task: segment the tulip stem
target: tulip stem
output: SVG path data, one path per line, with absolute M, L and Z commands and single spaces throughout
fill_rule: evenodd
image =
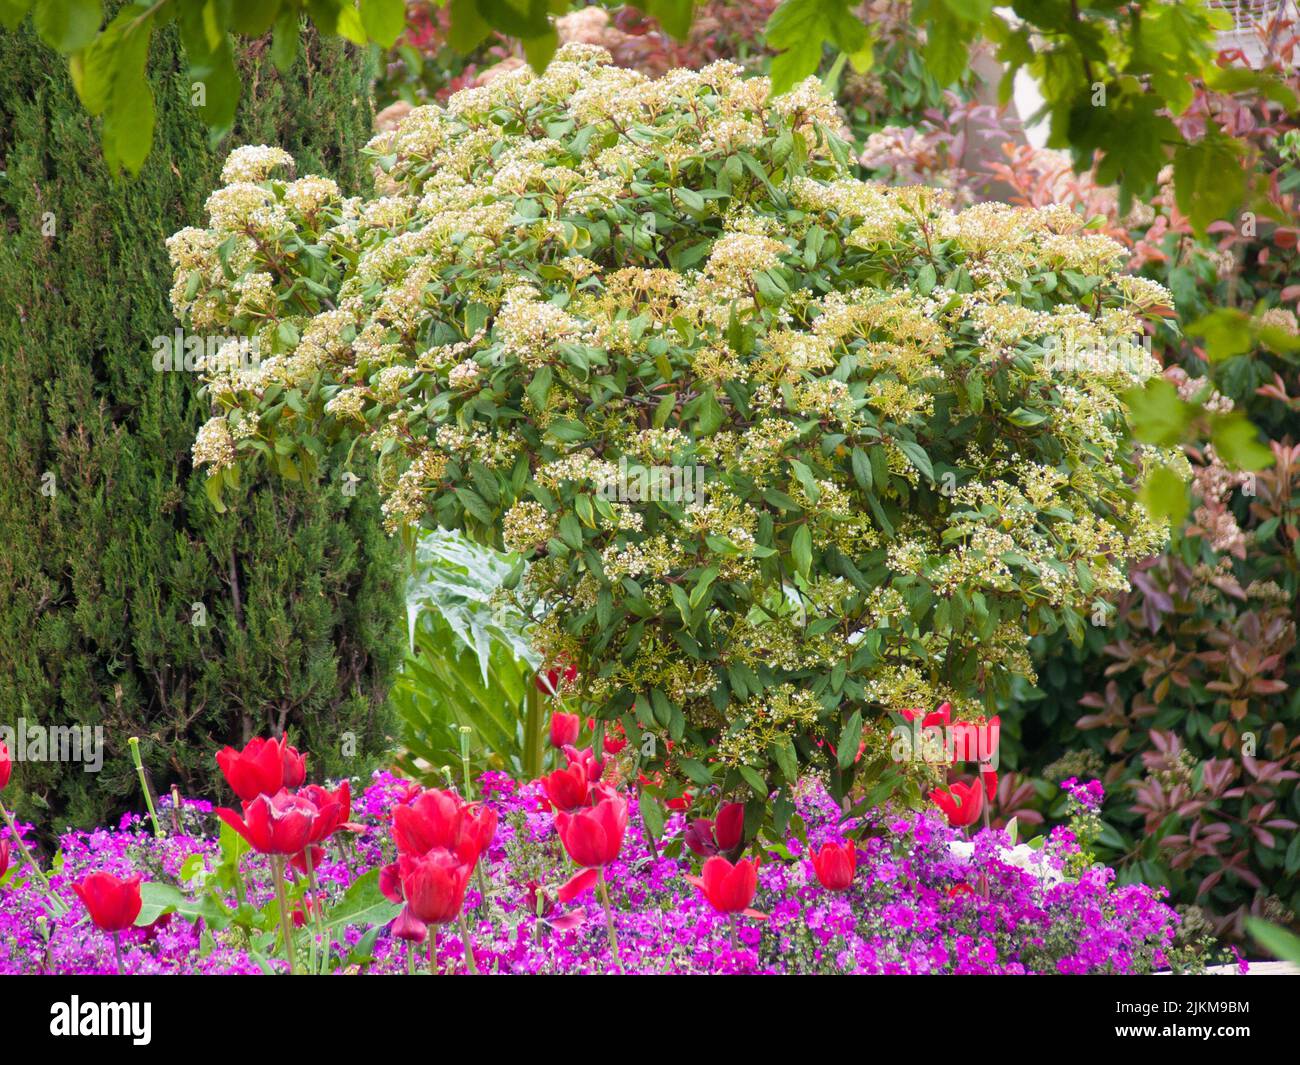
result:
M 739 948 L 736 922 L 735 913 L 729 915 L 730 935 L 730 942 L 733 953 L 738 952 Z
M 324 963 L 329 961 L 331 954 L 323 923 L 323 914 L 318 883 L 313 862 L 311 845 L 305 850 L 305 859 L 309 890 L 309 904 L 316 929 L 314 940 L 318 939 L 324 954 Z M 313 960 L 313 969 L 318 973 L 324 973 L 325 965 L 317 966 L 318 962 Z M 316 951 L 312 951 L 315 960 Z
M 542 695 L 535 683 L 526 685 L 525 696 L 525 710 L 523 756 L 522 761 L 523 774 L 526 780 L 534 780 L 542 774 L 542 745 L 544 708 L 542 702 Z
M 2 803 L 0 803 L 0 813 L 19 851 L 44 892 L 50 898 L 58 917 L 67 912 L 66 904 L 54 893 L 47 879 L 30 852 L 17 828 L 12 816 Z
M 621 960 L 614 922 L 613 913 L 603 866 L 599 873 L 599 887 L 606 914 L 608 936 L 618 972 L 623 975 L 624 970 Z
M 271 855 L 272 872 L 277 894 L 285 953 L 290 975 L 296 975 L 292 929 L 292 918 L 289 912 L 285 879 L 284 860 L 282 855 Z
M 437 925 L 428 925 L 429 931 L 428 966 L 430 975 L 438 975 L 439 971 L 437 961 Z
M 117 970 L 119 976 L 124 974 L 121 951 L 120 940 L 120 931 L 112 933 Z
M 474 957 L 471 942 L 467 917 L 462 907 L 459 916 L 459 920 L 464 950 L 465 959 L 468 972 L 473 975 L 479 975 Z
M 414 944 L 408 939 L 406 948 L 407 970 L 408 975 L 415 975 L 416 968 Z
M 158 819 L 157 813 L 140 754 L 138 737 L 133 736 L 128 738 L 128 744 L 144 796 L 148 812 L 156 838 L 161 839 L 165 836 Z

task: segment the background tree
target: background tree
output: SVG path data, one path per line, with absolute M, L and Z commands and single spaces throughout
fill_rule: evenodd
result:
M 0 38 L 0 486 L 0 723 L 102 724 L 107 752 L 97 776 L 57 764 L 21 763 L 17 776 L 28 812 L 49 806 L 43 824 L 91 823 L 124 806 L 136 786 L 125 741 L 139 734 L 145 760 L 160 791 L 176 780 L 191 792 L 211 781 L 214 746 L 286 727 L 311 750 L 318 774 L 361 771 L 344 734 L 352 732 L 359 757 L 383 747 L 386 686 L 400 654 L 400 603 L 394 549 L 379 527 L 362 465 L 354 499 L 325 455 L 318 484 L 247 481 L 226 513 L 215 512 L 191 470 L 190 447 L 209 409 L 194 372 L 156 372 L 154 337 L 174 338 L 165 238 L 198 217 L 226 150 L 214 147 L 182 68 L 178 36 L 171 28 L 152 37 L 150 85 L 156 105 L 155 149 L 133 182 L 115 178 L 68 74 L 30 28 Z M 367 68 L 344 42 L 308 35 L 287 74 L 271 69 L 267 40 L 253 41 L 236 56 L 245 91 L 233 123 L 240 140 L 290 146 L 307 170 L 331 174 L 352 189 L 367 185 L 357 151 L 370 129 Z

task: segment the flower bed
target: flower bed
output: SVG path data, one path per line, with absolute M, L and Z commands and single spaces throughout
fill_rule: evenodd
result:
M 720 914 L 690 878 L 694 859 L 681 845 L 684 837 L 701 850 L 715 849 L 726 829 L 674 814 L 653 853 L 632 802 L 618 857 L 604 868 L 622 968 L 635 973 L 1053 973 L 1142 972 L 1183 965 L 1183 951 L 1175 945 L 1178 917 L 1151 888 L 1115 885 L 1112 871 L 1096 865 L 1079 869 L 1079 848 L 1070 830 L 1058 827 L 1036 852 L 996 830 L 979 831 L 970 842 L 932 813 L 912 812 L 841 821 L 838 807 L 817 782 L 804 781 L 797 790 L 796 814 L 807 835 L 764 850 L 748 915 Z M 67 833 L 48 881 L 63 915 L 16 860 L 0 882 L 0 973 L 107 973 L 117 968 L 112 938 L 90 927 L 72 885 L 93 871 L 143 878 L 143 909 L 121 940 L 121 968 L 128 973 L 255 973 L 286 968 L 273 949 L 279 911 L 267 857 L 250 852 L 203 802 L 188 800 L 177 811 L 162 803 L 158 838 L 146 817 L 126 816 L 117 829 Z M 498 773 L 480 779 L 481 797 L 499 820 L 469 882 L 464 903 L 478 971 L 507 973 L 607 973 L 617 969 L 599 893 L 584 888 L 568 905 L 557 901 L 572 873 L 543 782 L 521 785 Z M 319 971 L 394 972 L 429 967 L 424 944 L 408 946 L 397 934 L 398 907 L 381 893 L 380 872 L 393 858 L 393 812 L 428 794 L 408 781 L 380 772 L 363 791 L 348 815 L 356 830 L 331 836 L 316 869 L 325 907 L 305 906 L 306 878 L 291 868 L 288 897 L 305 963 L 309 928 L 325 927 L 330 960 L 312 944 L 310 954 Z M 437 937 L 436 966 L 444 974 L 467 970 L 461 935 L 451 923 Z M 848 838 L 858 837 L 847 891 L 822 887 L 844 873 L 843 852 L 819 850 Z M 809 851 L 827 859 L 818 875 Z M 240 881 L 248 902 L 236 910 Z M 229 880 L 231 855 L 242 873 Z

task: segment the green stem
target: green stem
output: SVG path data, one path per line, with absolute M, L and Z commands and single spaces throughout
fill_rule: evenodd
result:
M 407 947 L 406 951 L 407 963 L 407 971 L 408 975 L 414 975 L 416 970 L 415 955 L 415 949 L 412 941 L 407 940 Z
M 430 975 L 438 975 L 437 954 L 437 925 L 430 924 L 428 927 L 429 931 L 428 964 Z
M 738 938 L 735 914 L 729 914 L 730 934 L 730 939 L 731 947 L 733 952 L 739 952 Z
M 621 960 L 611 905 L 603 867 L 602 866 L 599 876 L 599 887 L 606 915 L 608 936 L 618 972 L 623 975 L 624 970 Z
M 463 909 L 459 915 L 459 921 L 463 944 L 465 959 L 468 972 L 473 975 L 479 975 L 474 957 L 471 943 L 467 917 Z
M 43 891 L 51 901 L 56 912 L 56 916 L 60 916 L 67 912 L 67 906 L 53 891 L 47 879 L 33 857 L 19 833 L 13 818 L 7 809 L 0 802 L 0 813 L 17 848 L 40 885 Z
M 284 858 L 280 855 L 271 855 L 272 872 L 277 894 L 285 953 L 290 975 L 296 975 L 292 929 L 292 918 L 288 909 L 288 902 L 284 871 Z
M 112 937 L 114 948 L 118 976 L 123 975 L 124 972 L 121 951 L 120 940 L 120 932 L 113 932 Z
M 526 686 L 525 703 L 524 739 L 522 757 L 524 776 L 527 781 L 538 778 L 541 774 L 543 751 L 542 745 L 544 709 L 542 695 L 532 678 Z
M 148 785 L 140 753 L 138 737 L 132 736 L 128 740 L 133 761 L 140 781 L 148 812 L 156 838 L 164 838 L 164 833 L 159 822 L 156 809 L 150 789 Z
M 319 950 L 323 947 L 325 954 L 324 960 L 328 961 L 330 953 L 326 940 L 318 885 L 315 873 L 310 844 L 305 851 L 305 860 L 309 890 L 308 905 L 311 909 L 315 931 L 313 938 L 312 960 L 313 972 L 319 974 L 324 972 L 324 967 L 319 956 Z
M 473 799 L 471 777 L 469 742 L 470 728 L 462 725 L 459 729 L 459 736 L 463 778 L 464 795 L 467 801 Z

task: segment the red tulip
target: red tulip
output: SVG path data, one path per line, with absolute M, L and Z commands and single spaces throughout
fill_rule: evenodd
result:
M 590 748 L 577 749 L 569 744 L 562 748 L 564 754 L 570 766 L 577 764 L 582 766 L 586 774 L 588 780 L 593 782 L 599 780 L 604 772 L 605 762 L 597 759 L 595 751 Z
M 320 812 L 313 802 L 282 788 L 273 798 L 261 793 L 252 801 L 244 803 L 242 819 L 233 809 L 219 808 L 216 812 L 222 820 L 249 842 L 252 847 L 261 853 L 279 855 L 295 855 L 302 851 L 313 839 Z
M 11 777 L 12 769 L 12 763 L 7 746 L 2 742 L 0 742 L 0 790 L 3 790 L 7 785 Z
M 7 840 L 0 840 L 0 877 L 2 879 L 9 866 L 9 844 Z
M 474 849 L 476 857 L 486 852 L 493 841 L 499 820 L 497 812 L 485 804 L 480 803 L 467 806 L 464 821 L 465 834 Z
M 620 851 L 628 821 L 627 799 L 617 793 L 608 790 L 593 807 L 575 812 L 561 812 L 556 815 L 555 824 L 565 849 L 577 864 L 589 868 L 600 868 L 613 862 Z
M 929 798 L 943 810 L 951 826 L 956 827 L 964 827 L 974 824 L 983 810 L 984 788 L 977 782 L 972 784 L 954 783 L 947 789 L 936 788 L 929 793 Z
M 693 793 L 688 790 L 679 797 L 665 800 L 665 806 L 670 810 L 683 813 L 689 809 L 693 803 L 694 797 Z
M 998 786 L 998 776 L 996 772 L 986 766 L 981 767 L 981 778 L 983 781 L 985 789 L 985 795 L 988 802 L 991 803 L 995 800 Z
M 462 908 L 472 866 L 451 852 L 441 848 L 436 848 L 419 857 L 407 854 L 399 856 L 398 869 L 404 899 L 411 916 L 426 925 L 448 923 L 458 916 Z
M 268 740 L 259 737 L 252 740 L 239 752 L 228 746 L 217 753 L 216 760 L 228 783 L 242 802 L 250 802 L 260 794 L 274 795 L 283 788 L 300 786 L 305 779 L 305 757 L 288 744 L 285 737 Z
M 587 806 L 590 787 L 584 767 L 578 763 L 570 763 L 566 768 L 557 770 L 541 779 L 550 803 L 556 811 L 570 812 Z
M 465 839 L 465 804 L 458 794 L 450 790 L 426 789 L 411 804 L 395 807 L 392 817 L 392 835 L 399 853 L 421 855 L 436 847 L 448 850 L 457 850 Z
M 106 872 L 94 872 L 73 885 L 73 889 L 85 905 L 94 924 L 104 932 L 117 933 L 132 927 L 142 908 L 141 889 L 141 876 L 138 874 L 124 881 Z
M 319 871 L 325 858 L 325 850 L 322 846 L 311 845 L 289 859 L 290 864 L 305 876 L 308 875 L 308 866 L 307 857 L 310 853 L 311 863 L 311 869 L 314 876 Z
M 552 715 L 550 729 L 550 741 L 552 746 L 558 749 L 575 744 L 579 736 L 581 723 L 577 714 L 557 712 Z
M 525 902 L 528 912 L 548 926 L 561 931 L 573 930 L 585 923 L 586 915 L 583 910 L 577 909 L 566 913 L 562 912 L 546 890 L 535 881 L 529 881 L 526 886 Z
M 629 744 L 621 724 L 615 723 L 611 729 L 607 729 L 603 739 L 603 745 L 605 753 L 612 756 L 619 754 Z
M 959 722 L 951 726 L 953 741 L 954 761 L 962 761 L 989 763 L 996 756 L 1000 740 L 1000 716 L 994 716 L 984 723 L 974 722 Z
M 811 859 L 818 880 L 825 889 L 832 891 L 843 891 L 848 889 L 852 882 L 856 869 L 856 851 L 854 842 L 850 840 L 843 844 L 825 843 L 819 851 L 811 850 Z
M 702 878 L 687 876 L 687 880 L 696 886 L 714 909 L 722 913 L 741 913 L 747 916 L 766 919 L 767 915 L 750 909 L 757 886 L 758 860 L 746 858 L 733 864 L 722 856 L 712 856 L 705 862 L 702 871 Z
M 743 842 L 744 808 L 743 803 L 730 803 L 721 807 L 716 821 L 700 818 L 689 822 L 684 834 L 684 841 L 690 850 L 703 857 L 710 857 L 721 852 L 729 852 L 738 849 Z
M 936 711 L 925 715 L 921 723 L 921 728 L 948 727 L 951 723 L 951 703 L 945 702 L 938 707 Z M 902 717 L 909 723 L 913 722 L 923 712 L 919 709 L 905 709 L 900 712 Z
M 553 668 L 537 674 L 535 681 L 536 687 L 546 695 L 553 696 L 557 694 L 562 682 L 567 685 L 572 685 L 576 680 L 578 674 L 577 667 L 570 664 L 561 669 Z
M 333 792 L 319 785 L 306 785 L 297 793 L 317 807 L 318 815 L 314 823 L 310 839 L 311 844 L 320 843 L 338 831 L 346 829 L 357 829 L 361 826 L 350 825 L 347 820 L 350 813 L 350 791 L 348 782 L 344 781 L 338 790 Z

